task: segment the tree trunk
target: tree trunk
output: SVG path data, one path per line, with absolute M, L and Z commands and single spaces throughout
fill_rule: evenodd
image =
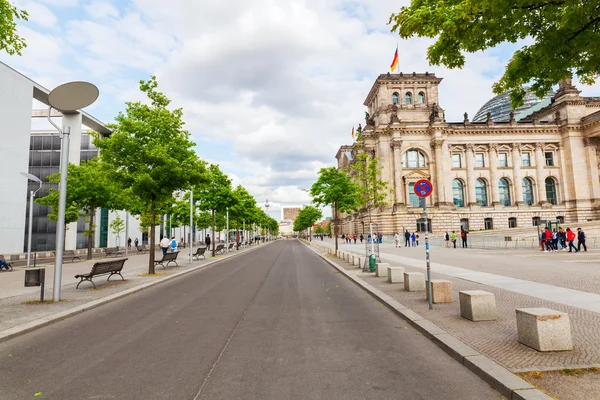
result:
M 309 227 L 309 242 L 312 242 L 312 227 Z
M 95 203 L 93 200 L 90 202 L 89 211 L 89 222 L 88 235 L 87 258 L 88 260 L 92 259 L 92 252 L 94 233 L 94 225 L 95 207 Z
M 215 212 L 214 210 L 210 210 L 212 211 L 212 255 L 214 258 L 215 254 Z
M 335 222 L 333 226 L 334 230 L 333 234 L 335 237 L 335 249 L 336 255 L 338 250 L 338 245 L 337 226 L 337 222 Z M 333 211 L 332 222 L 335 221 L 337 221 L 336 214 L 336 202 L 334 202 L 333 205 Z
M 156 220 L 156 216 L 155 201 L 153 200 L 151 204 L 151 219 L 149 235 L 150 237 L 150 244 L 148 272 L 150 274 L 155 274 L 155 267 L 154 263 L 155 257 L 155 237 L 154 233 Z

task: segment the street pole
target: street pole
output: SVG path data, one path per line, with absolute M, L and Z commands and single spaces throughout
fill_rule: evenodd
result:
M 189 254 L 189 260 L 191 264 L 193 257 L 193 190 L 190 190 L 190 233 Z
M 56 245 L 53 289 L 53 302 L 59 302 L 61 294 L 62 274 L 62 267 L 65 237 L 65 220 L 66 198 L 66 185 L 68 170 L 70 139 L 71 126 L 64 126 L 62 134 L 61 157 L 61 167 L 59 189 L 59 200 L 56 239 Z
M 126 215 L 125 224 L 126 225 L 125 230 L 126 236 L 125 234 L 126 240 L 126 248 L 125 253 L 126 257 L 128 255 L 129 243 L 129 215 L 128 211 L 126 211 Z
M 428 236 L 428 232 L 429 226 L 428 227 L 427 204 L 427 198 L 422 199 L 423 203 L 424 214 L 425 224 L 425 238 L 426 256 L 426 260 L 428 288 L 428 294 L 429 310 L 433 310 L 432 301 L 432 287 L 430 267 L 430 252 Z
M 27 260 L 27 268 L 31 267 L 30 266 L 31 258 L 31 251 L 32 233 L 33 205 L 34 191 L 30 191 L 29 213 L 28 234 Z
M 228 246 L 229 244 L 229 221 L 228 210 L 228 206 L 226 209 L 226 247 L 228 250 L 229 246 Z

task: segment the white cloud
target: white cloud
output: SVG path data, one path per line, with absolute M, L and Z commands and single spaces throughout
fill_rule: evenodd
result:
M 86 11 L 91 18 L 98 19 L 102 19 L 108 17 L 119 17 L 119 11 L 109 2 L 99 0 L 95 0 L 89 4 L 84 7 Z

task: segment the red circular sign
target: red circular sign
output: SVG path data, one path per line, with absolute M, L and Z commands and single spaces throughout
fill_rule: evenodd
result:
M 425 198 L 431 195 L 433 188 L 432 184 L 429 180 L 425 179 L 424 179 L 417 181 L 414 186 L 414 192 L 417 196 L 421 198 Z

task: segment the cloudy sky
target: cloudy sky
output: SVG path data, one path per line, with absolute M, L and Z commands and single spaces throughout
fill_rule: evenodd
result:
M 184 109 L 187 126 L 197 144 L 196 150 L 203 159 L 218 164 L 238 183 L 243 185 L 263 204 L 268 190 L 271 215 L 278 219 L 280 206 L 306 204 L 310 199 L 305 191 L 314 181 L 319 168 L 333 165 L 338 146 L 351 143 L 351 128 L 364 120 L 363 101 L 378 74 L 387 72 L 399 40 L 400 69 L 405 72 L 433 72 L 444 78 L 440 90 L 440 105 L 445 108 L 448 121 L 461 120 L 465 110 L 472 116 L 492 96 L 491 85 L 502 73 L 504 66 L 515 47 L 510 45 L 469 56 L 465 69 L 455 70 L 429 66 L 425 58 L 428 40 L 416 39 L 401 41 L 388 30 L 387 21 L 407 0 L 81 0 L 12 0 L 30 13 L 29 22 L 20 24 L 19 31 L 29 44 L 22 57 L 0 56 L 1 60 L 49 89 L 65 81 L 88 80 L 100 88 L 100 99 L 87 111 L 107 123 L 123 108 L 125 101 L 142 99 L 138 87 L 138 81 L 156 74 L 162 91 L 173 100 L 173 105 Z M 586 95 L 599 95 L 600 87 L 580 87 Z

